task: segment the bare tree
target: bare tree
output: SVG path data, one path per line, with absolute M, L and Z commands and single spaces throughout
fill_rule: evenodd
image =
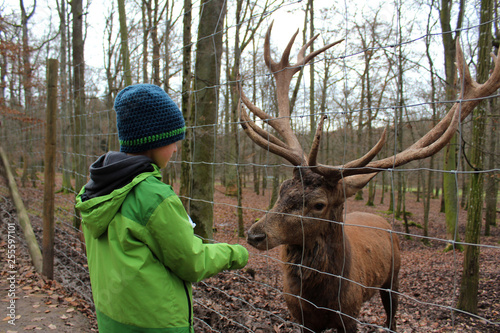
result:
M 435 71 L 432 58 L 430 54 L 430 42 L 431 36 L 430 32 L 431 28 L 431 13 L 429 13 L 426 28 L 427 26 L 427 33 L 425 41 L 427 59 L 429 63 L 431 88 L 430 95 L 430 103 L 432 110 L 432 126 L 435 126 L 437 118 L 436 95 Z M 421 241 L 425 244 L 429 244 L 428 235 L 429 218 L 430 206 L 430 201 L 432 194 L 433 183 L 432 182 L 432 173 L 430 170 L 434 169 L 434 155 L 429 158 L 427 178 L 424 181 L 424 222 L 423 233 L 424 237 Z M 430 11 L 432 11 L 434 5 L 433 0 L 430 6 Z
M 316 128 L 315 109 L 315 70 L 314 61 L 308 65 L 310 74 L 309 76 L 310 80 L 309 85 L 309 108 L 310 138 L 313 138 L 314 133 Z M 306 21 L 309 14 L 309 21 L 308 19 L 309 27 L 309 40 L 313 40 L 312 41 L 309 47 L 309 52 L 312 53 L 314 52 L 314 42 L 313 38 L 315 34 L 314 23 L 314 0 L 308 0 L 306 14 Z
M 120 54 L 120 45 L 117 43 L 121 36 L 114 36 L 114 25 L 115 7 L 114 2 L 111 2 L 111 8 L 106 18 L 105 27 L 105 43 L 103 47 L 104 49 L 104 67 L 106 75 L 107 90 L 106 93 L 106 108 L 108 111 L 108 139 L 107 137 L 108 150 L 119 150 L 119 141 L 116 132 L 116 117 L 113 110 L 113 105 L 114 99 L 119 89 L 118 74 L 122 61 Z
M 132 84 L 132 73 L 130 63 L 129 45 L 128 36 L 128 32 L 126 15 L 125 2 L 124 0 L 117 0 L 118 4 L 119 18 L 120 25 L 121 47 L 122 61 L 123 71 L 125 79 L 125 86 L 128 86 Z
M 29 44 L 29 34 L 28 23 L 35 13 L 36 7 L 36 1 L 34 4 L 30 13 L 27 13 L 23 0 L 20 0 L 22 37 L 22 79 L 24 94 L 24 102 L 25 114 L 33 118 L 34 118 L 33 98 L 32 89 L 33 70 L 30 58 L 31 56 L 31 48 Z M 30 165 L 32 157 L 33 145 L 32 130 L 26 130 L 27 140 L 26 150 L 24 152 L 24 163 L 23 174 L 21 178 L 24 187 L 28 177 L 28 171 L 32 182 L 33 187 L 36 187 L 36 171 L 34 167 Z
M 85 185 L 87 172 L 85 134 L 86 129 L 85 106 L 85 78 L 84 73 L 85 69 L 84 54 L 83 23 L 83 19 L 84 15 L 83 11 L 82 0 L 74 0 L 71 2 L 73 21 L 73 86 L 74 109 L 75 121 L 74 146 L 73 148 L 75 160 L 75 171 L 76 187 L 78 191 Z M 74 228 L 79 229 L 81 221 L 78 214 L 75 215 Z
M 182 67 L 182 92 L 181 109 L 188 128 L 186 132 L 186 139 L 182 141 L 181 158 L 183 162 L 181 166 L 180 193 L 180 197 L 186 210 L 189 213 L 190 204 L 187 198 L 191 197 L 191 184 L 192 176 L 191 163 L 189 163 L 192 159 L 192 131 L 190 129 L 193 123 L 191 115 L 191 85 L 192 81 L 191 60 L 191 48 L 192 50 L 191 35 L 192 5 L 191 0 L 184 0 L 183 29 L 183 44 Z
M 391 68 L 387 68 L 385 73 L 378 73 L 376 68 L 372 62 L 377 58 L 378 46 L 384 45 L 391 34 L 390 29 L 381 33 L 380 29 L 385 27 L 385 24 L 380 21 L 379 17 L 380 7 L 372 17 L 365 17 L 363 25 L 355 24 L 355 28 L 361 43 L 360 47 L 363 53 L 364 67 L 361 76 L 361 89 L 357 130 L 356 147 L 357 155 L 360 155 L 365 143 L 370 147 L 374 144 L 372 120 L 377 118 L 379 109 L 382 103 L 387 87 L 394 78 L 391 74 Z M 367 206 L 374 206 L 375 187 L 376 181 L 370 181 L 368 189 L 368 193 Z M 362 199 L 362 189 L 356 195 L 356 199 Z M 378 86 L 374 88 L 374 82 L 383 82 Z
M 486 175 L 485 188 L 485 198 L 486 204 L 485 211 L 485 235 L 490 236 L 490 226 L 496 226 L 496 220 L 498 196 L 498 180 L 494 173 Z M 497 146 L 498 136 L 497 131 L 499 128 L 498 123 L 498 119 L 500 119 L 500 105 L 498 99 L 495 99 L 492 103 L 490 118 L 490 128 L 486 131 L 489 135 L 489 144 L 488 169 L 493 171 L 497 165 L 498 157 L 497 159 L 498 144 Z M 494 18 L 495 26 L 495 37 L 493 43 L 495 50 L 494 54 L 497 54 L 500 44 L 500 33 L 499 6 L 498 2 L 495 2 Z
M 457 11 L 458 10 L 456 26 L 452 29 L 451 24 L 452 6 L 455 2 L 451 0 L 441 0 L 440 15 L 440 19 L 442 32 L 442 37 L 445 61 L 446 87 L 445 85 L 446 100 L 451 101 L 455 99 L 456 95 L 456 72 L 455 57 L 456 51 L 455 44 L 460 35 L 465 9 L 465 0 L 459 0 Z M 460 241 L 456 228 L 457 219 L 458 203 L 457 182 L 456 184 L 455 174 L 447 171 L 456 170 L 457 166 L 456 147 L 457 140 L 455 136 L 446 147 L 444 161 L 443 186 L 443 196 L 446 219 L 447 235 L 448 239 L 454 242 L 447 245 L 446 250 L 450 250 L 454 248 L 461 248 L 455 242 Z
M 195 233 L 210 242 L 213 238 L 213 208 L 212 204 L 213 200 L 214 182 L 213 164 L 214 158 L 213 149 L 215 141 L 217 119 L 218 93 L 220 78 L 220 70 L 222 51 L 222 41 L 224 17 L 226 12 L 224 0 L 202 0 L 201 5 L 201 11 L 199 24 L 194 77 L 194 89 L 195 93 L 192 108 L 196 113 L 193 132 L 193 159 L 196 163 L 192 165 L 193 175 L 192 181 L 193 187 L 191 191 L 193 200 L 190 204 L 190 215 L 196 224 Z
M 142 0 L 141 4 L 142 22 L 142 56 L 142 73 L 143 77 L 142 80 L 145 84 L 149 82 L 148 72 L 149 54 L 148 50 L 149 42 L 149 38 L 150 32 L 153 26 L 151 13 L 152 11 L 151 0 Z
M 68 68 L 67 55 L 68 50 L 67 35 L 67 25 L 66 18 L 68 14 L 65 1 L 61 1 L 57 0 L 57 6 L 60 22 L 60 76 L 59 80 L 60 84 L 60 97 L 62 120 L 61 127 L 61 131 L 63 139 L 60 143 L 63 147 L 62 152 L 62 161 L 63 165 L 62 180 L 62 186 L 61 191 L 64 193 L 72 192 L 73 188 L 71 181 L 71 157 L 70 153 L 71 141 L 66 139 L 71 133 L 71 124 L 69 119 L 71 118 L 71 110 L 68 96 L 69 86 L 67 68 Z
M 479 245 L 481 227 L 483 219 L 483 187 L 484 177 L 482 171 L 484 164 L 484 157 L 483 148 L 485 144 L 485 122 L 489 101 L 484 101 L 475 110 L 473 116 L 473 143 L 470 155 L 470 161 L 473 167 L 476 172 L 472 173 L 470 183 L 470 192 L 467 210 L 467 221 L 465 239 L 466 244 L 464 253 L 463 270 L 459 297 L 457 307 L 468 312 L 476 314 L 478 310 L 479 266 L 479 257 L 480 249 Z M 488 81 L 491 65 L 490 55 L 492 42 L 492 24 L 493 0 L 482 0 L 481 3 L 479 33 L 479 43 L 477 81 L 481 83 Z

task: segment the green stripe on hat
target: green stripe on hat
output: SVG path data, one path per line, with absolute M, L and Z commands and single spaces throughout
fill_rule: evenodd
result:
M 183 133 L 187 130 L 185 126 L 184 127 L 167 132 L 153 135 L 147 137 L 130 140 L 119 140 L 121 146 L 138 146 L 142 145 L 146 143 L 156 142 L 157 141 L 175 136 Z

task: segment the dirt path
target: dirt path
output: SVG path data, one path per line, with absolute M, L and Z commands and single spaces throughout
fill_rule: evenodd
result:
M 0 333 L 37 331 L 44 332 L 89 332 L 96 331 L 95 320 L 89 306 L 76 295 L 69 295 L 61 285 L 53 281 L 45 281 L 34 269 L 29 258 L 27 250 L 21 239 L 21 230 L 11 228 L 11 244 L 8 238 L 8 227 L 13 225 L 15 215 L 12 207 L 9 202 L 0 196 L 0 310 Z M 16 252 L 8 252 L 12 250 Z
M 5 275 L 2 275 L 2 279 L 0 286 L 3 295 L 1 300 L 3 313 L 0 325 L 0 332 L 23 332 L 32 330 L 37 331 L 72 332 L 92 332 L 92 326 L 88 317 L 84 314 L 78 311 L 77 305 L 73 298 L 58 294 L 58 292 L 48 285 L 44 288 L 28 285 L 17 289 L 15 297 L 15 320 L 12 320 L 11 314 L 7 308 L 10 304 L 11 298 L 6 291 L 10 288 Z

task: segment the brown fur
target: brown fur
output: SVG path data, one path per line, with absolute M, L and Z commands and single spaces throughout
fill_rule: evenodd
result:
M 356 332 L 356 322 L 362 303 L 368 300 L 379 290 L 387 315 L 387 326 L 395 331 L 396 325 L 394 316 L 397 308 L 398 273 L 400 268 L 399 240 L 396 234 L 392 233 L 390 225 L 381 217 L 371 214 L 358 212 L 349 214 L 344 219 L 343 208 L 345 195 L 355 193 L 355 189 L 346 189 L 347 183 L 340 182 L 330 185 L 323 177 L 308 170 L 295 173 L 294 178 L 283 183 L 280 190 L 280 197 L 272 210 L 250 228 L 248 235 L 248 243 L 263 251 L 283 244 L 282 259 L 284 263 L 284 292 L 286 303 L 295 320 L 313 331 L 318 332 L 330 328 L 335 328 L 340 332 Z

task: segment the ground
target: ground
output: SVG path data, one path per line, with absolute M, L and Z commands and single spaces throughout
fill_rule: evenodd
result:
M 96 327 L 93 313 L 89 305 L 76 295 L 56 281 L 46 280 L 34 270 L 27 249 L 21 242 L 16 243 L 15 264 L 15 280 L 11 280 L 12 274 L 12 269 L 8 260 L 8 252 L 7 225 L 15 220 L 15 210 L 11 202 L 3 200 L 0 195 L 0 263 L 1 267 L 0 278 L 0 295 L 1 313 L 0 332 L 27 332 L 31 331 L 54 332 L 91 332 Z M 11 305 L 11 300 L 15 301 L 14 321 L 12 321 L 11 312 L 6 308 Z M 14 292 L 10 287 L 12 281 L 15 286 Z M 20 235 L 20 229 L 16 228 L 16 235 Z
M 479 303 L 478 316 L 473 317 L 454 311 L 459 291 L 463 253 L 456 251 L 444 252 L 444 214 L 439 212 L 439 200 L 433 200 L 430 217 L 430 246 L 422 245 L 422 230 L 416 226 L 423 224 L 422 203 L 417 202 L 414 194 L 408 194 L 406 205 L 408 211 L 412 213 L 409 220 L 417 225 L 411 227 L 412 239 L 401 237 L 402 253 L 402 266 L 400 274 L 400 306 L 396 316 L 399 332 L 500 332 L 500 227 L 492 227 L 492 236 L 481 238 Z M 279 260 L 279 248 L 263 253 L 248 246 L 244 239 L 238 238 L 236 232 L 236 198 L 223 196 L 223 188 L 217 187 L 215 202 L 215 239 L 219 242 L 239 243 L 249 248 L 250 260 L 246 268 L 241 270 L 221 273 L 194 286 L 195 332 L 300 332 L 288 313 L 282 294 L 281 264 Z M 85 270 L 75 273 L 76 268 L 85 265 L 80 249 L 71 242 L 65 242 L 64 252 L 69 253 L 68 258 L 58 258 L 58 262 L 76 275 L 59 275 L 58 282 L 46 281 L 33 270 L 25 246 L 18 247 L 17 252 L 16 326 L 9 325 L 6 307 L 9 303 L 8 288 L 6 223 L 16 218 L 14 209 L 10 201 L 0 196 L 1 228 L 0 249 L 1 270 L 0 293 L 4 320 L 0 322 L 0 332 L 22 332 L 32 330 L 63 332 L 88 332 L 97 330 L 91 302 Z M 360 332 L 382 332 L 385 316 L 380 300 L 376 296 L 362 307 L 358 327 Z M 249 187 L 245 188 L 243 206 L 257 208 L 244 210 L 245 230 L 263 214 L 269 200 L 269 190 L 264 196 L 254 194 Z M 402 223 L 386 213 L 387 204 L 368 208 L 364 202 L 349 199 L 346 205 L 346 211 L 368 211 L 386 217 L 396 231 L 403 231 Z M 466 212 L 460 210 L 460 233 L 463 238 Z M 41 234 L 40 221 L 34 218 L 32 222 L 36 233 Z M 60 231 L 57 237 L 65 237 Z
M 440 212 L 440 203 L 438 199 L 432 200 L 429 225 L 429 245 L 422 244 L 423 204 L 417 201 L 415 194 L 407 194 L 406 209 L 413 214 L 409 217 L 411 240 L 400 236 L 402 264 L 400 275 L 400 303 L 397 315 L 398 332 L 500 332 L 500 227 L 492 227 L 492 236 L 481 237 L 479 301 L 478 317 L 473 317 L 454 311 L 457 302 L 462 271 L 463 253 L 456 251 L 444 252 L 445 242 L 444 214 Z M 216 208 L 218 214 L 216 218 L 217 240 L 232 243 L 239 242 L 249 249 L 251 258 L 247 267 L 241 272 L 227 272 L 211 278 L 196 287 L 195 311 L 198 315 L 197 325 L 202 331 L 241 332 L 300 332 L 288 313 L 281 292 L 282 284 L 278 249 L 266 252 L 260 252 L 248 246 L 236 237 L 234 222 L 236 218 L 233 199 L 222 196 L 219 189 Z M 379 296 L 375 295 L 361 310 L 358 332 L 382 332 L 385 321 L 385 315 Z M 346 211 L 365 211 L 384 216 L 397 232 L 404 232 L 402 221 L 395 220 L 391 214 L 387 214 L 389 197 L 386 192 L 385 203 L 374 207 L 365 206 L 365 201 L 347 200 Z M 245 210 L 246 230 L 252 222 L 262 216 L 268 201 L 264 200 L 260 206 L 254 203 L 262 198 L 249 191 L 244 194 L 243 206 L 260 207 L 261 210 Z M 459 210 L 459 233 L 463 240 L 467 211 Z M 375 202 L 380 202 L 380 192 Z

